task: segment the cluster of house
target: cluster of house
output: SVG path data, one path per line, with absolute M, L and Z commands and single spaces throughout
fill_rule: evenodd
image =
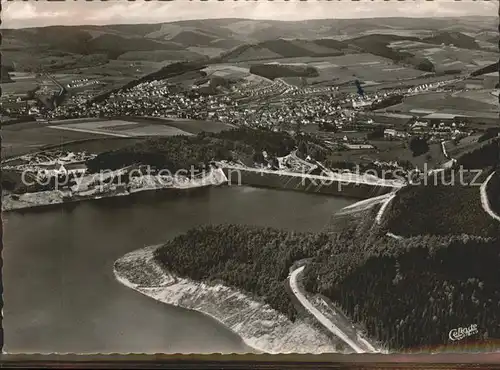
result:
M 255 104 L 251 103 L 245 104 L 236 99 L 231 95 L 200 95 L 187 90 L 182 91 L 169 85 L 166 81 L 153 81 L 137 85 L 132 89 L 116 92 L 103 102 L 90 105 L 83 104 L 84 98 L 76 96 L 70 98 L 66 104 L 58 107 L 49 115 L 53 118 L 58 117 L 67 118 L 109 116 L 153 116 L 163 117 L 168 116 L 204 120 L 209 120 L 245 126 L 293 127 L 314 124 L 327 124 L 341 127 L 353 123 L 355 114 L 349 106 L 354 98 L 352 94 L 342 99 L 333 94 L 315 95 L 306 100 L 296 102 L 291 98 L 284 96 L 277 102 L 272 104 L 264 103 Z M 280 82 L 279 86 L 287 86 Z
M 387 139 L 404 139 L 414 135 L 421 135 L 425 134 L 429 136 L 431 141 L 452 140 L 469 135 L 469 131 L 465 122 L 458 122 L 447 120 L 446 121 L 433 119 L 416 119 L 412 124 L 411 122 L 406 130 L 402 130 L 394 128 L 386 128 L 384 131 L 384 137 Z
M 24 94 L 23 96 L 17 95 L 3 96 L 1 100 L 1 105 L 2 113 L 8 116 L 17 117 L 23 116 L 34 115 L 39 113 L 38 106 L 38 101 L 35 99 L 28 99 Z
M 82 79 L 73 80 L 66 86 L 69 88 L 75 88 L 87 86 L 103 84 L 98 80 L 90 80 L 87 78 Z

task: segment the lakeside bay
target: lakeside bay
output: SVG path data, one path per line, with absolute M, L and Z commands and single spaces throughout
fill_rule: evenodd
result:
M 201 314 L 159 303 L 122 286 L 113 278 L 113 262 L 126 253 L 147 245 L 161 243 L 196 226 L 205 224 L 236 223 L 318 232 L 322 230 L 333 213 L 355 201 L 348 199 L 246 187 L 206 188 L 199 192 L 188 192 L 184 195 L 152 194 L 127 199 L 115 198 L 98 202 L 84 202 L 71 209 L 57 208 L 21 213 L 15 212 L 5 215 L 4 253 L 4 294 L 6 304 L 4 310 L 5 351 L 13 353 L 24 352 L 168 352 L 221 352 L 225 353 L 250 351 L 237 336 L 213 320 Z

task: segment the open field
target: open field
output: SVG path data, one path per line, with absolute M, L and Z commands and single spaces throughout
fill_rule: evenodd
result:
M 95 134 L 95 133 L 55 130 L 48 127 L 30 127 L 20 130 L 11 130 L 11 126 L 2 127 L 2 158 L 19 155 L 26 153 L 40 150 L 43 147 L 47 145 L 56 145 L 68 141 L 103 137 L 104 135 Z
M 130 51 L 123 54 L 118 57 L 118 60 L 125 61 L 142 61 L 162 63 L 171 63 L 188 59 L 200 59 L 201 55 L 195 52 L 191 52 L 188 50 L 151 50 L 149 51 Z
M 77 89 L 78 91 L 91 90 L 99 90 L 106 91 L 121 86 L 134 79 L 155 71 L 162 67 L 163 63 L 145 62 L 136 62 L 113 60 L 106 64 L 90 67 L 64 70 L 57 73 L 53 73 L 54 78 L 63 85 L 67 85 L 73 80 L 86 78 L 90 80 L 98 80 L 102 84 L 85 86 Z M 14 82 L 2 84 L 2 92 L 4 95 L 13 94 L 25 94 L 29 91 L 34 89 L 38 86 L 46 86 L 53 91 L 58 89 L 51 80 L 37 78 L 32 74 L 27 74 L 18 78 L 13 78 Z M 76 91 L 73 88 L 69 91 Z
M 473 91 L 465 93 L 454 94 L 442 92 L 434 93 L 421 94 L 407 97 L 402 103 L 388 108 L 387 110 L 394 111 L 409 112 L 420 109 L 429 110 L 433 112 L 454 113 L 458 115 L 464 114 L 460 112 L 477 112 L 469 115 L 480 115 L 486 113 L 496 114 L 499 110 L 498 105 L 490 104 L 494 99 L 490 99 L 486 100 L 482 94 L 475 95 Z M 482 101 L 476 99 L 484 99 Z M 470 97 L 476 97 L 473 99 Z
M 455 96 L 468 99 L 482 103 L 489 104 L 489 105 L 498 106 L 498 92 L 496 96 L 492 93 L 495 91 L 490 89 L 486 90 L 476 90 L 462 91 L 454 95 Z
M 87 152 L 91 153 L 98 154 L 109 151 L 117 150 L 127 146 L 133 145 L 135 143 L 141 140 L 144 140 L 144 138 L 132 137 L 127 138 L 113 137 L 107 136 L 109 137 L 97 137 L 74 141 L 66 142 L 62 144 L 57 146 L 57 150 L 62 150 L 76 152 Z
M 207 72 L 207 77 L 221 77 L 234 80 L 243 79 L 247 82 L 254 83 L 260 83 L 264 82 L 271 83 L 269 79 L 250 73 L 250 70 L 248 66 L 235 65 L 229 64 L 213 64 L 208 66 L 201 71 Z
M 127 121 L 113 120 L 104 120 L 102 121 L 84 122 L 78 123 L 62 124 L 54 126 L 48 126 L 51 128 L 66 131 L 87 132 L 93 134 L 98 134 L 121 137 L 134 136 L 163 136 L 186 135 L 190 135 L 190 134 L 180 129 L 163 124 L 155 124 L 139 123 Z
M 126 119 L 91 119 L 52 121 L 46 123 L 30 122 L 9 125 L 2 128 L 2 158 L 39 150 L 44 146 L 49 145 L 60 144 L 69 141 L 96 138 L 104 138 L 113 140 L 104 140 L 103 144 L 120 142 L 120 139 L 127 140 L 134 137 L 153 136 L 191 135 L 204 131 L 209 132 L 218 132 L 232 128 L 232 125 L 208 121 L 198 121 L 186 119 L 168 119 L 156 118 L 124 117 Z
M 447 45 L 431 45 L 426 43 L 414 41 L 397 41 L 390 44 L 393 49 L 409 52 L 419 57 L 424 57 L 429 59 L 435 66 L 437 72 L 441 72 L 449 70 L 458 70 L 471 72 L 475 70 L 479 67 L 497 62 L 498 58 L 497 54 L 491 51 L 465 49 Z
M 342 151 L 337 152 L 329 156 L 329 160 L 336 162 L 351 162 L 359 164 L 368 164 L 376 160 L 388 162 L 396 160 L 400 162 L 405 161 L 409 161 L 416 167 L 423 169 L 425 164 L 428 170 L 439 166 L 449 160 L 443 154 L 440 144 L 430 144 L 429 152 L 413 158 L 412 152 L 408 149 L 403 141 L 392 141 L 382 140 L 378 141 L 374 140 L 369 142 L 378 149 L 369 149 Z
M 32 78 L 20 79 L 13 82 L 7 83 L 2 83 L 1 87 L 2 89 L 2 95 L 19 94 L 25 94 L 31 90 L 35 89 L 39 84 L 39 83 L 34 77 Z
M 317 57 L 306 57 L 284 58 L 275 59 L 275 61 L 284 64 L 305 64 L 315 67 L 319 73 L 319 77 L 310 77 L 306 79 L 309 84 L 342 84 L 357 79 L 364 81 L 394 81 L 398 80 L 416 78 L 424 75 L 425 73 L 421 71 L 403 66 L 397 65 L 390 60 L 385 58 L 366 53 L 358 53 L 339 56 Z M 237 65 L 246 67 L 251 66 L 255 62 L 244 62 Z M 294 80 L 289 80 L 290 84 L 300 85 L 301 81 L 294 83 Z
M 150 125 L 155 124 L 166 125 L 183 131 L 187 133 L 193 134 L 197 134 L 203 131 L 208 132 L 218 132 L 229 129 L 234 128 L 234 127 L 228 124 L 218 122 L 210 121 L 200 121 L 187 119 L 177 118 L 179 119 L 171 118 L 147 118 L 131 117 L 127 119 L 128 121 L 142 123 L 146 123 Z
M 151 61 L 138 61 L 116 60 L 111 60 L 107 63 L 94 66 L 75 69 L 69 69 L 64 71 L 63 73 L 80 75 L 80 78 L 85 77 L 88 75 L 103 76 L 110 76 L 119 77 L 134 78 L 151 73 L 159 69 L 164 65 L 162 63 Z
M 363 88 L 366 91 L 379 91 L 395 89 L 406 89 L 424 84 L 434 83 L 442 81 L 447 81 L 452 78 L 449 76 L 439 76 L 427 75 L 427 77 L 424 73 L 421 77 L 412 78 L 407 80 L 393 81 L 384 81 L 379 83 L 375 85 L 364 85 Z M 346 87 L 341 87 L 339 91 L 344 91 Z M 348 91 L 352 91 L 352 87 L 351 90 L 347 89 Z
M 53 121 L 47 123 L 29 122 L 6 126 L 2 128 L 2 158 L 8 157 L 39 150 L 47 145 L 61 144 L 68 141 L 96 138 L 106 138 L 96 146 L 105 148 L 106 143 L 118 143 L 122 140 L 126 141 L 134 137 L 155 136 L 190 135 L 204 131 L 217 132 L 231 128 L 232 126 L 216 122 L 179 119 L 131 118 L 106 120 L 93 119 Z M 95 145 L 90 143 L 80 145 Z
M 243 89 L 264 87 L 273 83 L 271 80 L 256 74 L 250 73 L 249 67 L 229 64 L 212 64 L 201 70 L 207 74 L 207 78 L 221 78 L 231 83 L 235 83 L 235 86 L 240 86 L 245 85 Z
M 428 37 L 432 35 L 432 31 L 427 30 L 423 29 L 407 29 L 409 30 L 403 29 L 387 29 L 381 28 L 379 29 L 374 29 L 367 31 L 362 32 L 358 35 L 368 35 L 375 34 L 388 35 L 392 35 L 410 37 Z

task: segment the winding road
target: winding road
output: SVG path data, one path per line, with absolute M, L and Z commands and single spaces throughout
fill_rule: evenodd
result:
M 481 202 L 482 206 L 486 213 L 494 219 L 498 221 L 500 221 L 500 215 L 497 215 L 493 209 L 491 207 L 486 189 L 488 185 L 488 183 L 495 174 L 494 170 L 482 184 L 480 188 L 480 192 Z
M 304 271 L 304 266 L 295 269 L 290 275 L 289 280 L 290 287 L 293 293 L 303 307 L 311 314 L 330 332 L 341 339 L 357 353 L 365 353 L 369 352 L 373 353 L 378 352 L 375 348 L 359 335 L 353 327 L 352 323 L 340 312 L 331 307 L 336 318 L 337 318 L 336 323 L 334 323 L 312 304 L 304 294 L 298 284 L 298 276 Z

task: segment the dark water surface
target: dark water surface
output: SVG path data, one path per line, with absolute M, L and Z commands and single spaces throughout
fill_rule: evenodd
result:
M 3 282 L 4 286 L 4 351 L 12 353 L 54 352 L 93 353 L 99 352 L 140 353 L 245 352 L 249 351 L 239 337 L 214 320 L 199 313 L 160 303 L 123 286 L 115 280 L 112 269 L 113 262 L 126 253 L 144 246 L 161 243 L 195 226 L 203 224 L 239 223 L 293 229 L 299 231 L 321 231 L 332 214 L 337 210 L 354 202 L 353 200 L 310 194 L 244 187 L 209 188 L 179 196 L 153 194 L 81 203 L 71 208 L 57 208 L 4 214 Z

